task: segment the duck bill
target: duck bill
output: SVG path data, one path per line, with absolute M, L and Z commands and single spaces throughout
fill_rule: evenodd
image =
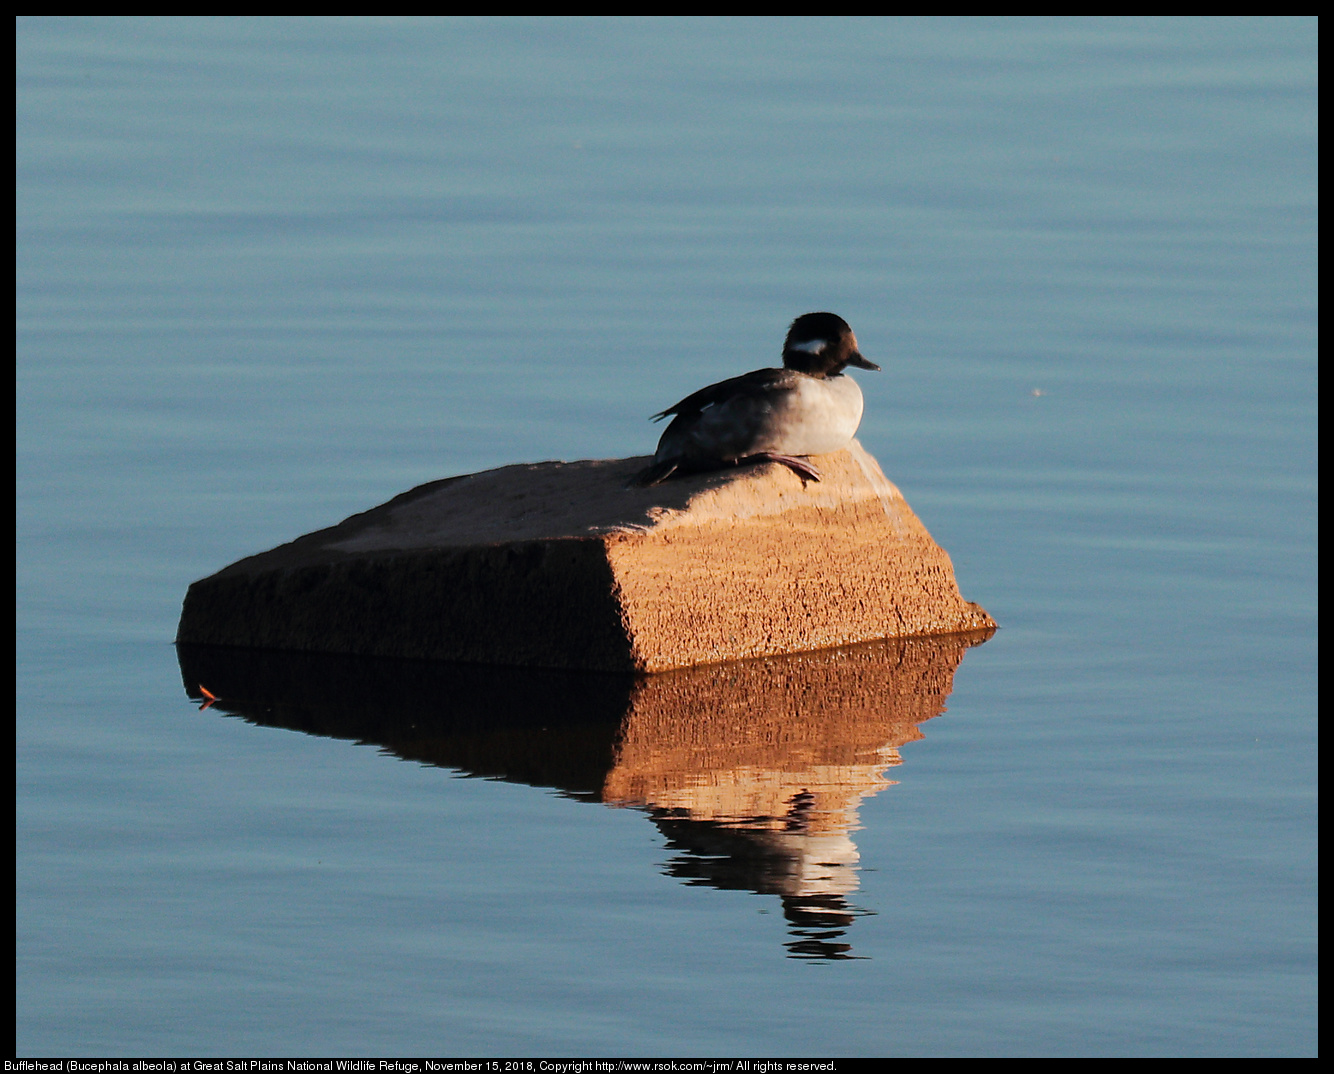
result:
M 857 351 L 853 351 L 848 360 L 848 365 L 872 371 L 880 371 L 881 367 L 865 358 Z

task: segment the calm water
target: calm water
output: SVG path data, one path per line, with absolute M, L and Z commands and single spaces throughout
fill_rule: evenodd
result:
M 17 30 L 17 1054 L 1314 1055 L 1316 1047 L 1316 23 L 1314 19 L 975 21 L 24 20 Z M 321 669 L 290 661 L 232 672 L 269 684 L 259 707 L 192 705 L 171 638 L 189 581 L 431 479 L 517 461 L 643 455 L 656 438 L 645 417 L 703 383 L 772 362 L 792 316 L 825 307 L 845 315 L 884 372 L 860 375 L 868 406 L 860 437 L 953 557 L 962 588 L 1002 624 L 985 645 L 916 659 L 937 693 L 880 676 L 881 655 L 643 685 L 424 668 Z M 782 836 L 671 774 L 642 720 L 674 689 L 699 713 L 764 711 L 776 682 L 838 682 L 792 716 L 820 744 L 850 742 L 841 819 Z M 790 759 L 746 753 L 744 719 L 707 771 L 816 778 Z

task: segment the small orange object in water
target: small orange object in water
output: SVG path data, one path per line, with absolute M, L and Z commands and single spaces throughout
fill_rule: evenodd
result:
M 201 712 L 212 706 L 218 699 L 216 696 L 201 684 L 199 684 L 199 690 L 207 700 L 203 702 L 200 707 Z

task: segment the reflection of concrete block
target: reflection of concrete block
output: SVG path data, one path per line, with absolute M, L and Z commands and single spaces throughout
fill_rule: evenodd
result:
M 863 911 L 847 900 L 858 887 L 860 804 L 887 787 L 901 747 L 924 737 L 918 726 L 943 712 L 964 651 L 991 635 L 982 632 L 884 640 L 856 646 L 687 668 L 655 675 L 615 674 L 191 645 L 178 646 L 185 692 L 201 703 L 209 690 L 208 716 L 238 715 L 248 722 L 369 744 L 399 758 L 479 777 L 552 788 L 573 799 L 644 810 L 661 833 L 669 857 L 662 871 L 689 885 L 778 895 L 792 932 L 786 949 L 794 958 L 852 958 L 849 929 Z
M 539 666 L 646 671 L 835 646 L 882 637 L 952 633 L 994 626 L 984 609 L 961 598 L 950 561 L 869 455 L 855 441 L 847 450 L 814 459 L 824 480 L 806 483 L 784 466 L 768 464 L 687 477 L 647 489 L 626 487 L 647 459 L 516 465 L 427 484 L 340 524 L 244 560 L 190 586 L 176 639 L 183 642 Z

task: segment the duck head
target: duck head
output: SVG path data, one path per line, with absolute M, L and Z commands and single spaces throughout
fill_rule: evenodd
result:
M 867 359 L 859 352 L 857 340 L 850 326 L 840 317 L 830 312 L 815 312 L 796 317 L 788 331 L 783 348 L 783 364 L 787 368 L 818 377 L 830 377 L 838 375 L 848 366 L 877 371 L 881 368 Z

